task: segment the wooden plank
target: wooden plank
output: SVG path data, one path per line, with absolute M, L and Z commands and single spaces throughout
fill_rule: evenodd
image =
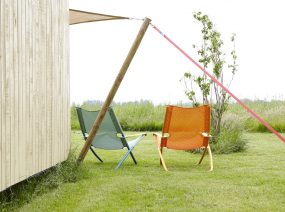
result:
M 25 87 L 25 80 L 24 80 L 26 67 L 25 56 L 26 51 L 25 50 L 25 19 L 26 15 L 25 10 L 26 1 L 18 0 L 18 4 L 19 6 L 18 8 L 19 26 L 20 31 L 18 37 L 19 35 L 19 53 L 20 51 L 19 58 L 19 68 L 20 66 L 19 73 L 19 103 L 20 101 L 19 108 L 20 113 L 19 122 L 19 153 L 18 157 L 19 163 L 19 180 L 22 180 L 26 178 L 25 168 L 25 154 L 26 132 L 26 123 L 25 112 L 26 108 L 24 103 L 25 99 L 24 97 Z
M 52 64 L 51 60 L 52 52 L 50 47 L 52 43 L 52 13 L 51 0 L 48 0 L 47 3 L 47 23 L 46 21 L 47 27 L 47 46 L 50 48 L 47 48 L 46 52 L 47 56 L 46 75 L 47 84 L 46 88 L 46 92 L 47 110 L 46 109 L 47 115 L 47 127 L 46 125 L 47 131 L 47 150 L 46 148 L 47 156 L 47 165 L 48 167 L 52 166 L 52 138 L 53 140 L 52 133 L 52 70 Z
M 51 58 L 52 65 L 51 63 L 52 69 L 52 79 L 51 77 L 52 83 L 52 96 L 54 97 L 57 95 L 56 90 L 56 65 L 56 42 L 55 37 L 57 36 L 56 31 L 56 2 L 53 0 L 52 1 L 51 9 L 52 11 L 52 33 L 53 37 L 52 42 L 52 60 Z M 55 123 L 57 114 L 56 112 L 57 106 L 56 101 L 57 100 L 53 99 L 52 104 L 52 110 L 51 108 L 52 114 L 52 165 L 55 165 L 57 160 L 57 157 L 56 159 L 58 149 L 57 148 L 57 143 L 53 142 L 56 140 L 57 140 L 57 127 Z
M 11 34 L 11 26 L 13 22 L 12 19 L 11 13 L 12 11 L 11 6 L 11 2 L 5 2 L 5 15 L 7 18 L 4 24 L 5 24 L 5 36 L 6 50 L 5 48 L 6 61 L 4 69 L 5 69 L 4 89 L 5 93 L 4 96 L 6 105 L 5 106 L 5 118 L 4 122 L 6 126 L 4 127 L 6 128 L 4 133 L 5 135 L 5 143 L 6 141 L 5 150 L 5 186 L 10 186 L 11 176 L 11 130 L 10 132 L 11 124 L 11 96 L 12 98 L 10 81 L 12 73 L 12 72 L 6 70 L 11 70 L 11 62 L 12 64 L 11 57 L 11 51 L 12 47 L 11 40 L 12 35 Z
M 0 69 L 2 70 L 0 73 L 0 96 L 1 94 L 0 103 L 0 122 L 4 124 L 4 111 L 5 99 L 1 97 L 5 96 L 4 95 L 4 86 L 3 82 L 4 76 L 5 56 L 4 52 L 5 48 L 4 35 L 4 23 L 5 19 L 4 8 L 4 0 L 0 2 L 0 33 L 1 31 L 0 35 Z M 5 165 L 4 161 L 5 143 L 5 139 L 4 135 L 5 129 L 5 125 L 1 123 L 0 128 L 0 154 L 1 152 L 0 159 L 0 167 L 1 171 L 0 178 L 0 191 L 5 188 L 5 182 L 4 184 L 5 174 Z
M 41 130 L 40 126 L 41 122 L 40 120 L 42 117 L 41 111 L 40 109 L 42 92 L 41 94 L 41 76 L 40 63 L 43 63 L 40 59 L 40 24 L 41 26 L 40 19 L 40 13 L 39 9 L 40 1 L 32 1 L 34 2 L 34 6 L 33 17 L 38 17 L 33 19 L 34 23 L 34 49 L 33 47 L 34 53 L 34 77 L 34 91 L 33 91 L 35 99 L 35 103 L 33 104 L 34 110 L 34 123 L 35 125 L 33 131 L 34 129 L 35 138 L 34 142 L 35 146 L 35 159 L 34 157 L 35 163 L 35 173 L 40 172 L 41 170 L 41 146 L 42 142 L 41 137 Z
M 64 109 L 63 117 L 65 121 L 63 124 L 64 126 L 63 135 L 66 135 L 63 139 L 65 142 L 64 148 L 65 152 L 64 157 L 62 160 L 66 160 L 68 156 L 70 149 L 71 132 L 70 115 L 70 79 L 69 70 L 70 72 L 69 65 L 69 5 L 69 1 L 62 1 L 63 3 L 63 7 L 61 13 L 64 14 L 63 27 L 64 31 L 63 42 L 63 50 L 64 48 L 63 55 L 63 71 L 64 69 L 63 82 L 64 86 L 63 91 L 64 95 L 63 97 L 64 101 L 64 105 L 62 106 L 66 109 Z
M 31 83 L 32 63 L 32 20 L 32 15 L 30 11 L 32 6 L 31 1 L 32 0 L 27 0 L 26 9 L 25 7 L 26 17 L 26 62 L 25 79 L 26 85 L 25 96 L 26 96 L 25 100 L 26 108 L 27 128 L 27 132 L 26 149 L 26 176 L 28 176 L 32 175 L 33 171 L 33 143 L 32 124 L 32 120 L 31 101 L 32 96 L 31 91 L 31 87 L 32 87 Z
M 13 50 L 12 54 L 13 68 L 13 77 L 14 78 L 10 79 L 13 84 L 13 92 L 12 94 L 13 98 L 11 98 L 12 102 L 11 115 L 11 153 L 12 151 L 11 158 L 11 183 L 16 183 L 19 178 L 18 170 L 20 169 L 18 161 L 19 161 L 18 155 L 19 145 L 19 109 L 18 111 L 19 105 L 19 71 L 18 64 L 19 60 L 18 43 L 18 36 L 19 32 L 17 12 L 18 8 L 17 0 L 12 0 L 11 3 L 13 3 L 12 6 L 12 12 L 13 10 L 12 16 L 13 24 L 12 22 L 13 40 Z
M 61 92 L 62 94 L 61 101 L 63 100 L 61 112 L 62 117 L 62 121 L 61 125 L 62 125 L 61 133 L 62 137 L 61 142 L 61 160 L 66 160 L 68 156 L 69 150 L 69 145 L 70 136 L 69 138 L 70 132 L 70 126 L 69 121 L 70 117 L 69 88 L 69 76 L 68 74 L 69 70 L 67 64 L 69 63 L 68 54 L 68 49 L 69 44 L 68 40 L 69 32 L 69 11 L 68 2 L 66 1 L 61 1 L 61 5 L 60 14 L 64 14 L 61 17 L 61 26 L 63 25 L 64 27 L 60 27 L 62 37 L 60 38 L 61 44 L 61 56 L 60 60 L 61 68 Z
M 65 81 L 66 85 L 65 94 L 66 95 L 64 99 L 65 99 L 66 103 L 65 108 L 68 108 L 68 110 L 66 110 L 65 119 L 66 119 L 65 130 L 68 133 L 64 134 L 67 136 L 65 142 L 66 142 L 65 149 L 65 159 L 67 158 L 71 147 L 71 124 L 70 97 L 70 61 L 69 54 L 70 50 L 69 43 L 70 42 L 69 35 L 70 35 L 69 30 L 69 1 L 65 1 L 65 8 L 64 6 L 65 14 L 65 20 L 64 24 L 65 28 L 65 47 L 64 56 L 65 60 L 64 61 L 65 65 L 64 69 L 66 74 L 65 79 L 68 79 L 68 81 Z
M 47 138 L 46 134 L 47 134 L 46 126 L 47 122 L 46 123 L 47 115 L 47 104 L 45 96 L 46 96 L 46 86 L 47 72 L 46 68 L 47 64 L 46 59 L 47 55 L 46 54 L 46 50 L 47 46 L 46 39 L 47 34 L 46 33 L 47 5 L 46 1 L 41 1 L 40 7 L 41 25 L 40 31 L 41 39 L 41 46 L 40 50 L 41 54 L 41 68 L 40 66 L 41 74 L 41 84 L 42 88 L 41 95 L 41 106 L 40 110 L 42 115 L 42 120 L 40 121 L 41 125 L 41 170 L 43 170 L 47 168 Z
M 29 25 L 29 18 L 27 14 L 28 0 L 22 4 L 22 6 L 21 11 L 20 11 L 22 19 L 22 44 L 21 48 L 22 48 L 21 54 L 22 58 L 23 61 L 21 65 L 22 67 L 22 90 L 21 94 L 22 98 L 22 119 L 23 123 L 22 127 L 23 131 L 21 142 L 22 142 L 21 149 L 21 180 L 26 179 L 24 178 L 28 175 L 27 166 L 28 144 L 29 141 L 27 140 L 29 127 L 28 114 L 27 99 L 28 99 L 26 90 L 29 83 L 26 78 L 27 74 L 28 66 L 28 42 L 27 29 Z
M 56 106 L 55 107 L 55 111 L 56 115 L 54 121 L 56 127 L 55 131 L 56 137 L 54 141 L 55 146 L 57 147 L 56 150 L 55 164 L 57 164 L 60 160 L 60 150 L 61 152 L 60 145 L 60 140 L 61 136 L 60 127 L 60 119 L 61 115 L 59 111 L 60 107 L 61 107 L 60 104 L 59 99 L 61 94 L 60 93 L 60 75 L 59 56 L 60 51 L 59 44 L 59 39 L 61 35 L 59 33 L 59 18 L 60 20 L 59 13 L 59 7 L 60 3 L 56 0 L 54 0 L 55 12 L 55 24 L 54 22 L 55 28 L 55 35 L 54 39 L 55 47 L 55 64 L 54 62 L 55 68 L 55 92 L 54 97 L 56 97 L 54 102 Z
M 60 119 L 59 121 L 58 119 L 58 136 L 61 138 L 58 143 L 59 147 L 58 146 L 59 152 L 58 158 L 61 162 L 62 159 L 63 153 L 63 132 L 63 108 L 61 104 L 60 103 L 61 98 L 62 100 L 63 94 L 63 72 L 62 65 L 63 65 L 62 61 L 63 61 L 62 55 L 63 49 L 62 51 L 63 45 L 63 44 L 62 40 L 64 35 L 63 32 L 63 27 L 60 27 L 60 24 L 57 26 L 59 35 L 57 44 L 58 52 L 57 57 L 58 55 L 58 72 L 57 70 L 58 75 L 57 80 L 58 78 L 58 82 L 57 82 L 59 87 L 58 90 L 59 94 L 58 97 L 58 111 Z M 61 14 L 62 10 L 62 2 L 59 2 L 58 7 L 57 13 L 60 14 Z M 63 17 L 62 15 L 58 15 L 59 23 L 62 23 Z
M 35 34 L 37 33 L 35 30 L 35 13 L 34 15 L 35 5 L 33 0 L 31 2 L 31 10 L 29 10 L 29 13 L 31 17 L 31 39 L 30 54 L 31 59 L 30 76 L 30 104 L 30 111 L 31 121 L 30 123 L 31 127 L 31 131 L 32 151 L 32 173 L 36 173 L 37 169 L 36 158 L 37 153 L 36 144 L 36 133 L 34 129 L 36 128 L 35 121 L 35 112 L 36 112 L 35 108 L 37 104 L 36 99 L 36 95 L 38 95 L 34 92 L 36 91 L 35 85 L 36 81 L 35 76 L 35 57 L 36 59 L 35 52 Z

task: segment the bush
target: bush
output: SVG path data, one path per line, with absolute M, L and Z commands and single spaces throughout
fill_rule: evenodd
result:
M 57 164 L 57 165 L 42 172 L 31 177 L 26 180 L 19 183 L 5 190 L 0 193 L 0 211 L 12 211 L 24 204 L 30 202 L 34 197 L 44 193 L 49 190 L 55 189 L 64 183 L 72 183 L 77 181 L 80 174 L 79 167 L 77 166 L 75 152 L 71 151 L 69 155 L 67 160 L 61 163 Z
M 78 166 L 76 160 L 76 156 L 74 150 L 71 150 L 71 151 L 67 160 L 62 162 L 62 163 L 57 164 L 55 167 L 51 168 L 46 171 L 46 176 L 42 179 L 42 183 L 43 187 L 52 188 L 56 188 L 62 184 L 65 183 L 73 183 L 77 181 L 78 179 Z
M 243 138 L 244 128 L 241 121 L 240 121 L 238 116 L 233 114 L 227 115 L 229 114 L 225 114 L 222 121 L 221 132 L 217 140 L 217 143 L 211 145 L 213 152 L 220 154 L 227 154 L 231 153 L 244 151 L 247 147 L 247 141 Z

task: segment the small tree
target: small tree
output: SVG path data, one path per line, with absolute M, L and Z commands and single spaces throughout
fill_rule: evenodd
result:
M 199 56 L 199 61 L 203 66 L 206 70 L 212 70 L 212 75 L 219 81 L 224 84 L 224 79 L 225 71 L 231 75 L 229 82 L 226 86 L 230 87 L 234 76 L 237 70 L 235 46 L 235 33 L 231 37 L 231 41 L 233 44 L 233 49 L 230 54 L 231 63 L 226 63 L 226 54 L 222 50 L 223 44 L 224 44 L 221 38 L 221 34 L 215 29 L 212 22 L 207 15 L 204 15 L 200 12 L 198 12 L 193 15 L 195 19 L 199 21 L 202 25 L 202 43 L 200 47 L 193 45 L 193 48 L 197 49 L 197 52 Z M 194 75 L 190 72 L 185 72 L 183 79 L 186 88 L 185 93 L 194 106 L 198 106 L 199 102 L 197 96 L 197 94 L 194 90 L 194 85 L 197 85 L 200 91 L 202 96 L 202 100 L 203 104 L 207 104 L 211 103 L 212 107 L 212 111 L 211 115 L 212 121 L 212 132 L 213 137 L 212 142 L 216 143 L 221 130 L 221 122 L 223 114 L 226 111 L 230 97 L 227 93 L 204 74 L 197 76 Z

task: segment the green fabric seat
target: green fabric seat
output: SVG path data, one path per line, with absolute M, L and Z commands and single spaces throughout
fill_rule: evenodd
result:
M 91 145 L 90 149 L 96 158 L 102 162 L 104 161 L 99 157 L 95 151 L 96 148 L 100 149 L 111 150 L 117 150 L 126 148 L 128 150 L 127 152 L 117 166 L 116 169 L 120 167 L 129 154 L 132 158 L 135 164 L 138 164 L 132 152 L 133 148 L 147 135 L 145 133 L 137 135 L 135 135 L 137 138 L 127 142 L 126 138 L 131 136 L 126 136 L 123 131 L 121 126 L 112 108 L 113 107 L 109 107 L 103 120 Z M 82 133 L 85 140 L 88 138 L 88 133 L 91 129 L 100 111 L 90 111 L 77 107 L 76 109 Z

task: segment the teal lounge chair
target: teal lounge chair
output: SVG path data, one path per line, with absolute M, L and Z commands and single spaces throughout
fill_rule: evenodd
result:
M 134 148 L 147 134 L 139 134 L 127 136 L 124 134 L 121 126 L 112 108 L 113 107 L 109 107 L 104 118 L 90 147 L 90 149 L 94 155 L 99 161 L 103 162 L 103 160 L 99 157 L 95 151 L 95 148 L 103 149 L 108 150 L 116 150 L 123 149 L 126 147 L 128 151 L 126 153 L 118 164 L 116 168 L 117 170 L 130 154 L 135 164 L 138 164 L 132 152 Z M 76 109 L 82 133 L 85 140 L 86 140 L 91 129 L 100 111 L 88 111 L 78 107 Z M 127 143 L 126 137 L 136 136 L 137 138 L 128 142 Z

